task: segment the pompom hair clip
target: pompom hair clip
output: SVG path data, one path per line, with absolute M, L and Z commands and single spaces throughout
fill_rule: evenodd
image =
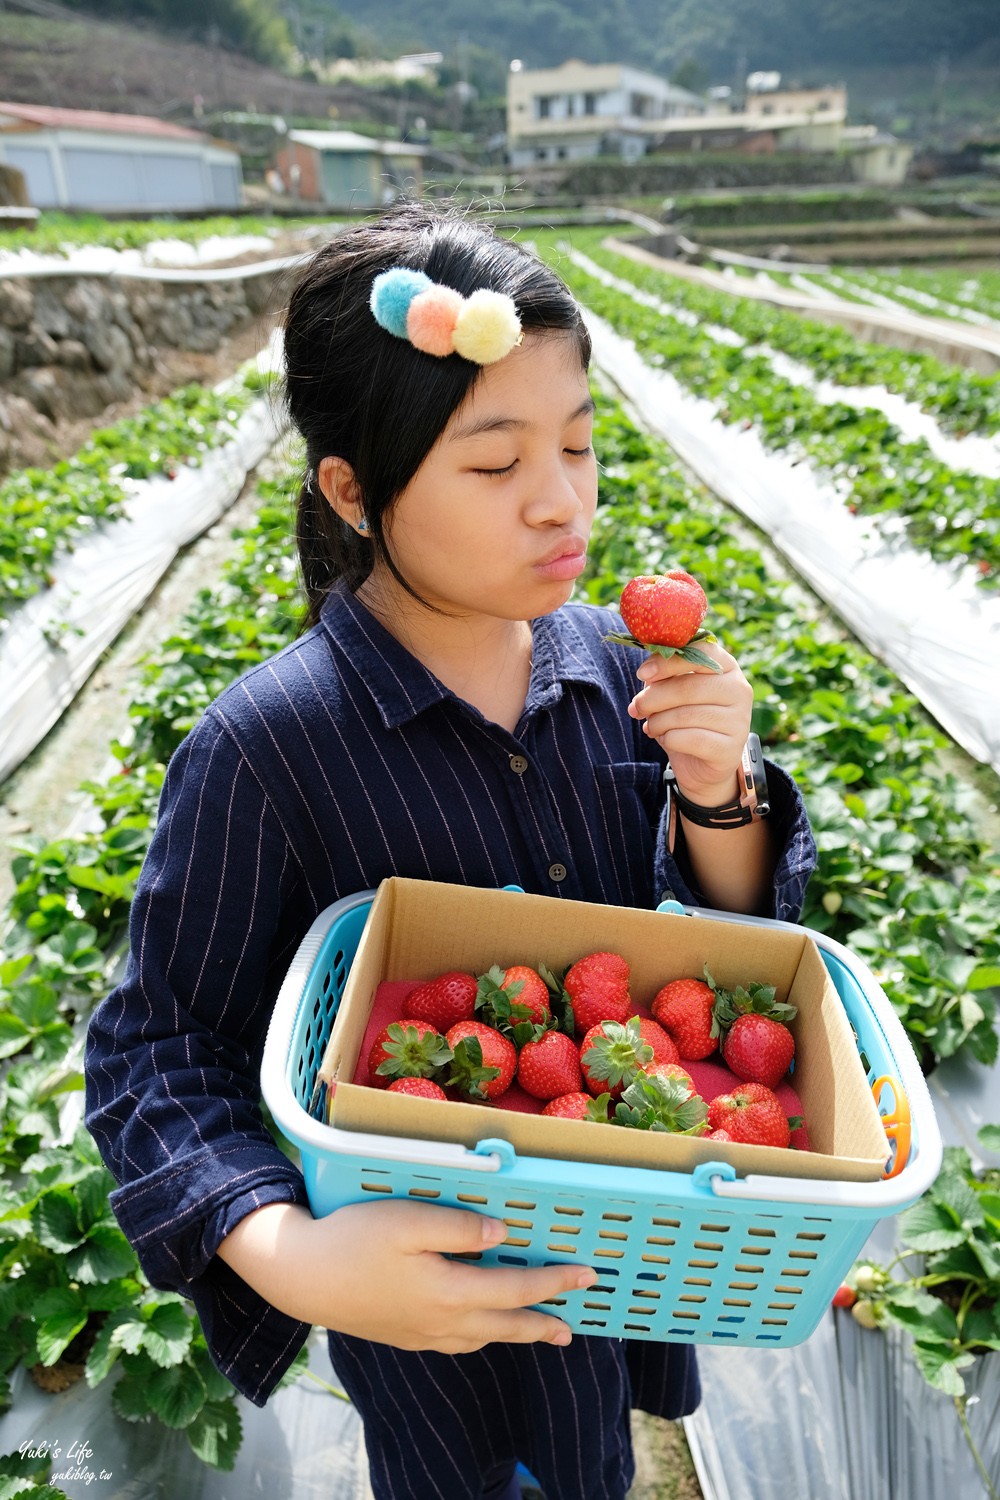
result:
M 483 288 L 466 297 L 450 287 L 434 282 L 424 272 L 404 267 L 394 267 L 374 277 L 369 303 L 376 322 L 386 331 L 409 342 L 420 351 L 440 358 L 455 353 L 476 364 L 491 364 L 502 358 L 523 340 L 523 332 L 515 304 L 510 296 Z

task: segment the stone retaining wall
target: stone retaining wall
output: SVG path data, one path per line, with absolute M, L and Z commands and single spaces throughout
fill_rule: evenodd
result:
M 51 461 L 46 454 L 61 423 L 101 418 L 107 411 L 148 392 L 150 400 L 164 391 L 161 362 L 163 351 L 214 352 L 227 339 L 279 307 L 284 266 L 261 272 L 250 266 L 219 275 L 178 279 L 55 273 L 50 275 L 0 276 L 0 474 L 27 463 Z

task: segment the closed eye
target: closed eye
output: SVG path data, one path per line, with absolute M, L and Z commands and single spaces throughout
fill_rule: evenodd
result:
M 581 457 L 588 457 L 592 452 L 592 446 L 588 445 L 587 447 L 578 450 L 572 449 L 566 449 L 565 451 L 572 456 Z
M 473 470 L 474 473 L 489 477 L 502 477 L 512 472 L 518 461 L 515 459 L 512 463 L 503 468 L 490 469 L 486 468 L 477 468 Z

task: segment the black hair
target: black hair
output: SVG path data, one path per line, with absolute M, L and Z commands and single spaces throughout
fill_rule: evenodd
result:
M 306 628 L 316 622 L 323 602 L 339 579 L 353 592 L 366 580 L 378 556 L 406 590 L 418 597 L 396 568 L 386 546 L 384 520 L 484 368 L 456 354 L 436 358 L 380 328 L 368 303 L 374 276 L 394 266 L 413 267 L 466 296 L 483 287 L 512 297 L 524 331 L 562 330 L 573 334 L 584 370 L 590 365 L 590 340 L 579 308 L 561 279 L 531 252 L 460 210 L 406 201 L 332 239 L 313 256 L 291 292 L 284 325 L 285 399 L 293 422 L 306 443 L 306 469 L 298 503 L 297 547 L 307 601 Z M 355 474 L 368 531 L 366 540 L 338 516 L 319 489 L 319 462 L 328 455 L 344 458 Z

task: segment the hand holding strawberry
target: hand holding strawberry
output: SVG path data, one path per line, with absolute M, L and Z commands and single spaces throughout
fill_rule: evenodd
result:
M 609 634 L 605 639 L 625 645 L 640 645 L 650 653 L 636 673 L 644 685 L 629 704 L 629 715 L 643 721 L 643 733 L 658 742 L 669 758 L 680 788 L 693 802 L 713 807 L 729 801 L 737 791 L 736 774 L 750 727 L 753 693 L 736 660 L 700 625 L 707 609 L 706 595 L 692 575 L 676 570 L 662 575 L 636 577 L 627 584 L 621 596 L 621 614 L 631 634 Z

